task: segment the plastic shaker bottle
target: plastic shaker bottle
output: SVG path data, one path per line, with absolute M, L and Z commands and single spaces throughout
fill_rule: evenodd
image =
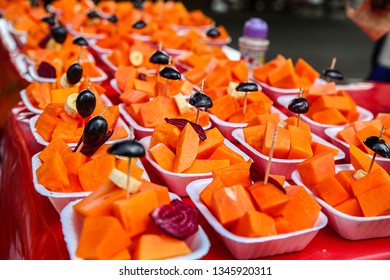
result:
M 259 18 L 251 18 L 245 22 L 243 29 L 243 36 L 240 37 L 238 42 L 239 50 L 241 54 L 241 58 L 245 60 L 250 69 L 263 65 L 265 60 L 265 55 L 270 43 L 267 38 L 268 34 L 268 24 L 263 20 Z

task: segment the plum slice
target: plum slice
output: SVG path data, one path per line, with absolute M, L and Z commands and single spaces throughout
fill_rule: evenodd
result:
M 199 223 L 198 221 L 199 217 L 199 213 L 197 209 L 192 206 L 186 204 L 178 199 L 173 199 L 169 204 L 165 204 L 161 205 L 153 210 L 150 214 L 150 216 L 154 223 L 163 231 L 167 234 L 177 238 L 183 240 L 187 238 L 193 234 L 198 230 Z

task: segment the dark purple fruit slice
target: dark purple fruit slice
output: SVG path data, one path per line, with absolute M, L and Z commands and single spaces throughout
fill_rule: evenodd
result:
M 41 62 L 37 70 L 37 74 L 41 77 L 48 78 L 56 78 L 56 69 L 49 63 L 44 61 L 42 62 Z
M 199 218 L 199 213 L 197 209 L 191 206 L 186 204 L 180 200 L 174 199 L 169 204 L 165 204 L 158 207 L 154 209 L 152 213 L 150 213 L 150 217 L 159 228 L 167 234 L 177 238 L 183 240 L 194 234 L 198 230 L 199 224 L 198 220 Z
M 84 143 L 82 148 L 81 148 L 80 152 L 86 156 L 92 156 L 113 134 L 114 130 L 110 130 L 112 131 L 108 131 L 102 139 L 97 143 L 93 145 Z M 76 152 L 81 144 L 83 142 L 84 138 L 82 135 L 77 145 L 73 150 L 73 152 Z
M 265 175 L 253 162 L 250 167 L 250 178 L 253 182 L 264 181 Z M 274 185 L 284 193 L 286 194 L 286 190 L 284 189 L 282 185 L 280 185 L 278 181 L 269 176 L 268 178 L 268 182 L 273 185 Z
M 46 36 L 39 41 L 38 46 L 41 48 L 45 48 L 47 44 L 52 37 L 51 33 L 48 33 Z
M 190 121 L 186 119 L 178 118 L 165 118 L 165 121 L 170 124 L 177 126 L 178 128 L 182 130 L 187 123 L 190 123 L 198 135 L 200 139 L 200 140 L 204 141 L 207 137 L 205 132 L 203 128 L 198 124 Z

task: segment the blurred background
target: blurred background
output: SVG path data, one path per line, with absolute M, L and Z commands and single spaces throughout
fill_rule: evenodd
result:
M 238 39 L 242 33 L 242 29 L 246 20 L 252 17 L 259 17 L 268 23 L 270 45 L 266 57 L 266 61 L 272 59 L 278 54 L 291 58 L 295 61 L 300 57 L 304 59 L 319 71 L 330 66 L 333 57 L 337 58 L 336 68 L 344 74 L 345 78 L 344 83 L 357 82 L 366 80 L 371 66 L 371 59 L 374 49 L 374 42 L 370 39 L 352 22 L 345 15 L 345 0 L 208 0 L 200 0 L 196 1 L 182 0 L 188 10 L 200 9 L 207 15 L 215 19 L 217 25 L 224 25 L 232 37 L 232 42 L 228 45 L 238 50 Z

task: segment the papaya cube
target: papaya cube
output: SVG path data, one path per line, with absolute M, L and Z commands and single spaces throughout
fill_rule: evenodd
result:
M 200 141 L 198 146 L 197 149 L 197 154 L 196 158 L 201 159 L 208 159 L 211 155 L 217 148 L 219 146 L 223 143 L 225 138 L 224 137 L 218 129 L 218 128 L 215 127 L 210 129 L 206 130 L 206 137 L 207 137 L 204 141 Z
M 70 181 L 69 183 L 68 171 L 61 155 L 59 152 L 53 154 L 51 158 L 44 162 L 36 171 L 37 178 L 39 183 L 43 185 L 46 188 L 51 191 L 58 192 L 63 192 L 69 189 Z
M 359 179 L 352 182 L 351 187 L 353 192 L 355 196 L 357 196 L 367 191 L 390 181 L 390 175 L 385 170 L 381 168 L 382 169 L 377 169 L 372 171 L 366 175 Z
M 364 216 L 358 201 L 355 197 L 350 197 L 350 198 L 334 206 L 335 209 L 343 213 L 348 215 L 360 217 Z
M 226 228 L 228 228 L 231 226 L 241 217 L 248 211 L 255 211 L 255 208 L 253 204 L 249 195 L 243 186 L 239 185 L 235 185 L 233 186 L 219 189 L 213 192 L 211 203 L 211 211 L 215 216 L 218 221 Z
M 289 201 L 284 208 L 281 215 L 286 219 L 291 227 L 295 231 L 310 228 L 314 225 L 317 219 L 321 209 L 321 207 L 309 193 L 301 186 L 292 185 L 286 187 L 287 194 L 289 198 Z
M 301 177 L 302 182 L 309 188 L 311 188 L 318 183 L 327 176 L 335 175 L 335 167 L 334 156 L 332 152 L 322 152 L 297 164 L 297 169 Z
M 299 128 L 295 126 L 288 126 L 288 130 L 290 133 L 290 149 L 288 154 L 288 158 L 291 159 L 304 159 L 313 156 L 313 153 L 311 145 L 311 141 L 304 130 Z
M 247 188 L 247 189 L 251 196 L 255 204 L 260 211 L 269 215 L 273 217 L 280 215 L 284 207 L 287 203 L 289 199 L 287 195 L 281 190 L 272 184 L 268 183 L 264 185 L 263 181 L 259 181 Z
M 212 172 L 214 178 L 218 176 L 220 177 L 224 184 L 224 185 L 229 187 L 237 184 L 241 185 L 245 187 L 249 186 L 252 184 L 252 180 L 250 178 L 250 171 L 251 161 L 247 161 L 242 163 L 240 163 L 223 168 L 218 169 L 213 171 Z
M 387 182 L 379 186 L 369 190 L 361 194 L 357 195 L 357 199 L 360 205 L 365 217 L 377 216 L 384 215 L 390 215 L 390 183 Z
M 206 207 L 210 209 L 211 208 L 211 204 L 212 196 L 214 191 L 225 187 L 225 186 L 223 182 L 220 177 L 221 176 L 217 176 L 213 178 L 213 179 L 201 192 L 199 196 L 200 200 L 206 205 Z
M 231 228 L 231 232 L 235 234 L 240 236 L 251 237 L 256 237 L 273 235 L 277 234 L 277 231 L 275 225 L 274 219 L 270 216 L 264 213 L 257 211 L 248 211 L 240 218 L 235 223 Z
M 350 196 L 348 193 L 335 177 L 335 175 L 329 175 L 320 181 L 318 184 L 314 185 L 314 191 L 317 196 L 318 196 L 330 205 L 333 206 L 349 198 Z
M 94 217 L 86 217 L 83 222 L 80 238 L 76 252 L 76 256 L 84 259 L 103 260 L 109 259 L 128 247 L 131 243 L 131 241 L 127 236 L 123 228 L 117 219 L 111 216 L 98 216 Z
M 139 234 L 144 232 L 153 225 L 153 221 L 151 220 L 149 215 L 155 208 L 159 206 L 159 202 L 157 194 L 153 189 L 148 191 L 138 192 L 134 194 L 127 198 L 115 201 L 113 210 L 115 215 L 119 220 L 123 226 L 125 230 L 128 237 L 133 237 Z
M 142 260 L 155 260 L 171 258 L 191 253 L 191 250 L 188 246 L 185 241 L 169 236 L 165 234 L 142 234 L 134 243 L 132 253 L 133 259 Z

